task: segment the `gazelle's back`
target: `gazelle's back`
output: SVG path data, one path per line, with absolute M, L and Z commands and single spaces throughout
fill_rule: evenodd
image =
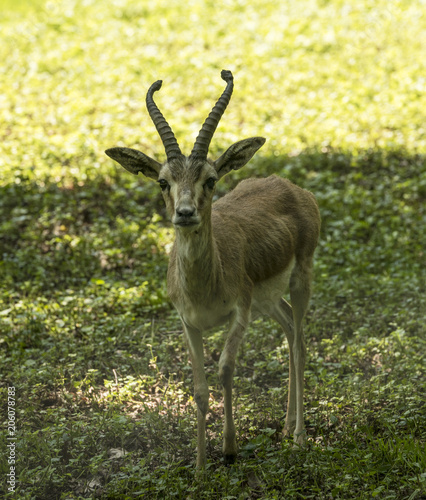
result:
M 292 184 L 289 180 L 274 175 L 263 179 L 252 178 L 240 182 L 235 189 L 213 204 L 212 223 L 214 235 L 220 252 L 235 248 L 235 252 L 244 253 L 245 267 L 253 282 L 262 281 L 287 268 L 294 254 L 299 261 L 312 256 L 319 237 L 319 211 L 314 196 L 309 192 Z M 283 255 L 289 257 L 283 259 Z

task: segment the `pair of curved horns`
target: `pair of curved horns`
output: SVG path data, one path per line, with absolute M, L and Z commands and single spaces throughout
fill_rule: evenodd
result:
M 210 143 L 220 120 L 228 104 L 232 94 L 233 88 L 233 76 L 230 70 L 222 70 L 221 77 L 227 84 L 226 88 L 205 121 L 197 137 L 192 151 L 190 156 L 196 156 L 205 159 L 207 156 Z M 163 81 L 159 80 L 150 86 L 146 98 L 146 103 L 149 114 L 159 134 L 164 146 L 168 160 L 178 157 L 182 155 L 179 145 L 169 125 L 153 100 L 153 94 L 160 89 Z

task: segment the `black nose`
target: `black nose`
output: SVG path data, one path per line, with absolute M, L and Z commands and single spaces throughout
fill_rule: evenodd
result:
M 188 217 L 188 218 L 193 216 L 195 212 L 195 208 L 191 207 L 184 207 L 176 209 L 176 212 L 179 217 Z

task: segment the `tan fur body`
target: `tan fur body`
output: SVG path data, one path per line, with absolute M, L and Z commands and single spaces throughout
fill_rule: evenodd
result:
M 287 276 L 281 284 L 280 296 L 287 290 L 290 273 L 285 271 L 294 267 L 295 259 L 301 261 L 312 256 L 318 240 L 319 230 L 317 222 L 319 215 L 317 204 L 312 194 L 296 186 L 289 181 L 273 175 L 265 179 L 250 179 L 240 182 L 235 189 L 213 204 L 211 214 L 211 231 L 202 229 L 196 234 L 187 235 L 192 239 L 190 246 L 196 246 L 200 253 L 197 259 L 188 261 L 179 252 L 179 237 L 175 242 L 171 253 L 168 274 L 168 295 L 186 323 L 201 331 L 218 326 L 228 321 L 235 307 L 236 301 L 244 288 L 246 297 L 262 296 L 263 300 L 258 302 L 267 303 L 275 297 L 265 297 L 265 284 L 271 282 L 275 276 Z M 256 312 L 264 312 L 265 305 L 256 307 Z M 298 231 L 298 227 L 303 227 L 304 231 Z

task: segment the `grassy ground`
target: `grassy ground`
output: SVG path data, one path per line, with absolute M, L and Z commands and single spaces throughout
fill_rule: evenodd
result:
M 191 0 L 177 3 L 122 0 L 50 1 L 4 1 L 0 31 L 2 70 L 0 80 L 0 413 L 0 491 L 5 498 L 33 499 L 217 498 L 426 499 L 425 311 L 426 65 L 421 43 L 426 33 L 426 8 L 422 1 L 344 1 L 256 2 Z M 185 151 L 189 150 L 201 124 L 223 87 L 219 75 L 222 68 L 234 70 L 236 91 L 211 146 L 213 157 L 236 140 L 260 134 L 268 139 L 260 154 L 243 170 L 220 183 L 220 195 L 233 187 L 240 178 L 277 173 L 316 193 L 324 224 L 315 264 L 315 289 L 305 327 L 309 357 L 306 372 L 306 415 L 309 440 L 306 449 L 296 451 L 279 437 L 284 420 L 287 389 L 288 349 L 276 324 L 262 319 L 251 325 L 241 350 L 235 380 L 235 409 L 240 451 L 236 465 L 226 468 L 221 461 L 222 396 L 216 373 L 224 332 L 216 332 L 206 339 L 206 363 L 211 393 L 211 412 L 208 419 L 208 465 L 204 476 L 195 474 L 195 415 L 191 370 L 177 317 L 168 301 L 165 286 L 167 255 L 173 238 L 156 185 L 117 169 L 102 151 L 120 143 L 164 159 L 160 141 L 143 106 L 146 89 L 155 79 L 165 80 L 157 99 Z M 17 491 L 7 493 L 10 466 L 16 467 Z M 16 442 L 7 424 L 16 420 Z

